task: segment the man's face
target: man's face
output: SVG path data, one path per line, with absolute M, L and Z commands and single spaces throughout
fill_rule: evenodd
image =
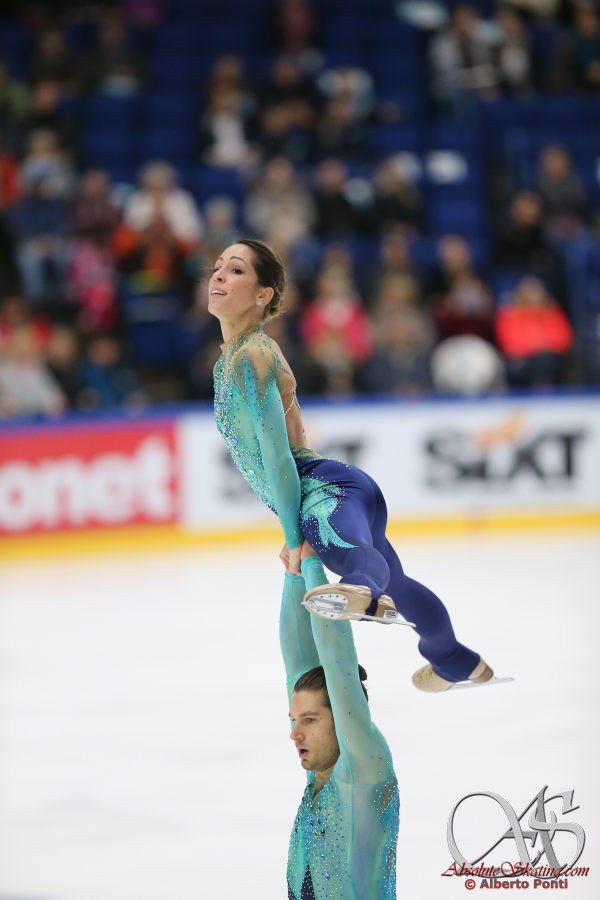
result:
M 293 692 L 290 709 L 291 731 L 290 736 L 296 747 L 302 766 L 305 770 L 322 772 L 334 765 L 339 756 L 339 746 L 336 734 L 331 710 L 326 704 L 326 695 L 324 691 L 303 691 Z

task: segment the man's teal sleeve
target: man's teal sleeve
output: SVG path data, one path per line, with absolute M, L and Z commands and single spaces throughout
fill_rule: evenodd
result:
M 386 777 L 386 771 L 392 764 L 387 743 L 372 721 L 368 703 L 363 692 L 358 670 L 358 662 L 350 621 L 333 621 L 311 614 L 312 633 L 320 664 L 324 670 L 340 751 L 340 759 L 337 765 L 339 777 L 348 781 L 376 782 Z M 308 557 L 301 564 L 307 590 L 322 584 L 323 567 L 318 557 Z
M 303 607 L 301 602 L 307 588 L 303 577 L 286 572 L 285 577 L 279 625 L 280 644 L 286 672 L 286 683 L 289 703 L 295 684 L 304 673 L 320 665 L 319 658 L 313 636 L 309 612 Z M 323 579 L 326 580 L 323 571 Z

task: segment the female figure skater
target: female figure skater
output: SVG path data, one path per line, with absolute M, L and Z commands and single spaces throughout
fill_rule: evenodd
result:
M 209 282 L 208 310 L 220 320 L 224 341 L 221 354 L 214 368 L 216 424 L 237 466 L 254 491 L 278 515 L 289 551 L 289 573 L 299 574 L 300 553 L 304 538 L 315 550 L 325 566 L 342 577 L 340 583 L 314 587 L 303 600 L 311 612 L 331 618 L 369 618 L 384 623 L 399 621 L 398 613 L 415 626 L 420 638 L 419 650 L 429 663 L 413 674 L 413 684 L 423 692 L 445 691 L 458 682 L 481 683 L 492 679 L 493 671 L 477 653 L 457 641 L 446 609 L 436 594 L 404 573 L 400 560 L 386 537 L 387 510 L 382 493 L 371 477 L 361 470 L 336 460 L 326 459 L 307 447 L 296 391 L 296 381 L 277 343 L 265 334 L 262 325 L 281 311 L 285 286 L 285 271 L 282 261 L 272 249 L 262 242 L 245 238 L 228 247 L 217 260 Z
M 399 812 L 398 788 L 391 753 L 383 735 L 372 722 L 366 692 L 361 682 L 367 675 L 358 665 L 350 622 L 329 622 L 321 617 L 310 615 L 301 602 L 307 588 L 323 585 L 327 581 L 321 562 L 305 541 L 301 561 L 302 577 L 286 571 L 280 618 L 280 642 L 286 672 L 291 734 L 301 765 L 307 774 L 307 783 L 290 836 L 287 872 L 289 900 L 332 898 L 348 900 L 396 900 L 396 852 Z M 280 557 L 287 564 L 285 548 Z

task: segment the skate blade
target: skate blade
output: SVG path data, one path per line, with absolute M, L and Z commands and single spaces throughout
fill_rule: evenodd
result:
M 502 677 L 494 676 L 487 681 L 482 682 L 464 681 L 453 684 L 449 690 L 476 688 L 490 686 L 497 684 L 506 683 L 516 681 L 513 677 L 508 676 Z
M 348 612 L 346 604 L 346 598 L 342 595 L 329 594 L 325 596 L 314 596 L 302 603 L 308 611 L 321 617 L 333 620 L 373 621 L 380 624 L 393 624 L 411 627 L 416 627 L 414 623 L 406 621 L 397 611 L 385 610 L 382 618 L 365 614 Z

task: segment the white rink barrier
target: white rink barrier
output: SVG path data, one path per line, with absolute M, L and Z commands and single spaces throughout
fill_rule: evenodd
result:
M 379 483 L 385 495 L 390 519 L 484 515 L 496 512 L 565 511 L 600 511 L 600 397 L 507 399 L 463 402 L 452 401 L 357 404 L 306 408 L 303 415 L 309 444 L 323 455 L 344 460 L 366 470 Z M 183 522 L 191 527 L 232 524 L 247 525 L 272 515 L 261 506 L 233 467 L 226 450 L 212 424 L 201 416 L 184 417 L 180 427 L 184 482 L 187 488 L 183 501 Z
M 458 518 L 483 519 L 496 515 L 583 514 L 600 516 L 600 395 L 582 395 L 452 401 L 377 402 L 305 404 L 304 417 L 309 444 L 323 455 L 343 460 L 367 470 L 379 483 L 385 495 L 391 521 L 404 522 Z M 209 410 L 128 419 L 116 418 L 4 429 L 0 437 L 0 535 L 20 535 L 123 527 L 174 526 L 184 531 L 248 530 L 275 524 L 274 516 L 253 494 L 233 466 Z

